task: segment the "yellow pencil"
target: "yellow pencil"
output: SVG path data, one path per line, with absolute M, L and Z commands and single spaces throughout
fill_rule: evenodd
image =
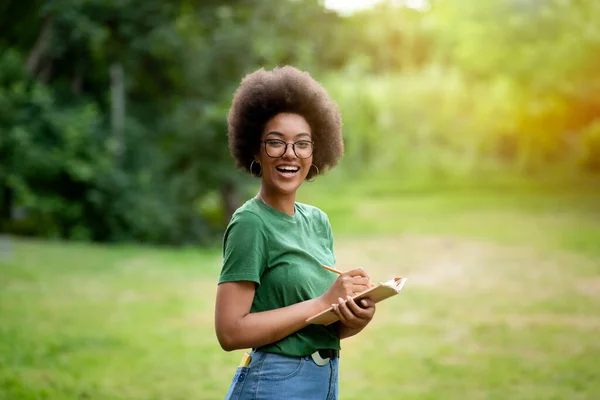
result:
M 342 272 L 338 270 L 325 265 L 322 265 L 323 268 L 335 273 L 340 274 L 342 274 Z
M 338 270 L 325 265 L 322 265 L 323 268 L 335 273 L 340 274 L 342 274 L 342 272 Z M 371 287 L 375 286 L 372 282 L 370 278 L 369 279 L 369 287 Z

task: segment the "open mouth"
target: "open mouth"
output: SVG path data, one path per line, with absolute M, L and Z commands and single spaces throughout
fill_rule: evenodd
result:
M 291 177 L 298 173 L 301 167 L 295 166 L 281 165 L 276 167 L 276 170 L 281 173 L 284 177 Z

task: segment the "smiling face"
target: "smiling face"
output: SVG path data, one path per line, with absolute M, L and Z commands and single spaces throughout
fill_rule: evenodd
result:
M 305 179 L 310 169 L 313 160 L 310 141 L 312 140 L 310 127 L 305 119 L 301 115 L 290 113 L 279 113 L 270 119 L 265 125 L 261 139 L 260 150 L 255 160 L 260 163 L 262 170 L 262 182 L 264 189 L 273 194 L 291 194 L 295 192 Z M 296 153 L 302 157 L 311 154 L 306 158 L 300 158 L 294 153 L 291 143 L 296 143 Z M 285 144 L 277 141 L 288 143 L 287 148 L 281 157 L 275 158 L 285 149 Z

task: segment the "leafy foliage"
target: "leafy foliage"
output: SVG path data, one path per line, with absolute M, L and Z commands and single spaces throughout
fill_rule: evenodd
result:
M 340 104 L 345 123 L 346 157 L 341 174 L 383 174 L 393 170 L 427 179 L 483 174 L 487 171 L 551 174 L 558 167 L 597 174 L 600 157 L 598 130 L 600 111 L 600 4 L 590 0 L 550 0 L 430 1 L 425 11 L 387 2 L 343 18 L 323 8 L 321 1 L 196 0 L 158 1 L 57 0 L 25 2 L 10 0 L 0 4 L 0 230 L 27 234 L 101 241 L 138 241 L 175 244 L 196 243 L 219 231 L 243 199 L 241 194 L 251 180 L 235 170 L 226 145 L 226 117 L 233 92 L 243 75 L 258 68 L 292 63 L 320 78 Z
M 309 20 L 328 19 L 316 2 L 269 2 L 129 1 L 119 2 L 54 0 L 22 13 L 22 23 L 7 26 L 2 34 L 9 39 L 19 38 L 24 23 L 39 36 L 28 35 L 27 40 L 0 43 L 5 49 L 0 60 L 0 75 L 4 84 L 0 93 L 2 131 L 0 151 L 4 156 L 0 172 L 0 187 L 2 191 L 3 229 L 28 234 L 107 241 L 129 240 L 178 244 L 206 239 L 213 228 L 220 228 L 235 207 L 235 189 L 246 179 L 235 171 L 227 150 L 225 117 L 233 90 L 243 75 L 261 65 L 288 63 L 309 65 L 313 62 L 311 49 L 323 41 L 296 40 L 301 28 Z M 222 194 L 224 207 L 220 219 L 206 218 L 199 206 L 216 192 Z M 114 95 L 124 91 L 126 101 L 122 133 L 116 129 Z M 124 88 L 114 82 L 110 72 L 116 66 L 124 70 Z M 281 18 L 287 18 L 287 24 L 274 26 L 267 32 L 264 27 Z M 8 2 L 7 10 L 21 9 L 15 2 Z

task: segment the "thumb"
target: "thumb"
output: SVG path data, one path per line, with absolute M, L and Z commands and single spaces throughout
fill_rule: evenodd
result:
M 360 301 L 361 306 L 366 308 L 373 307 L 374 307 L 375 304 L 372 299 L 369 298 L 365 298 Z

